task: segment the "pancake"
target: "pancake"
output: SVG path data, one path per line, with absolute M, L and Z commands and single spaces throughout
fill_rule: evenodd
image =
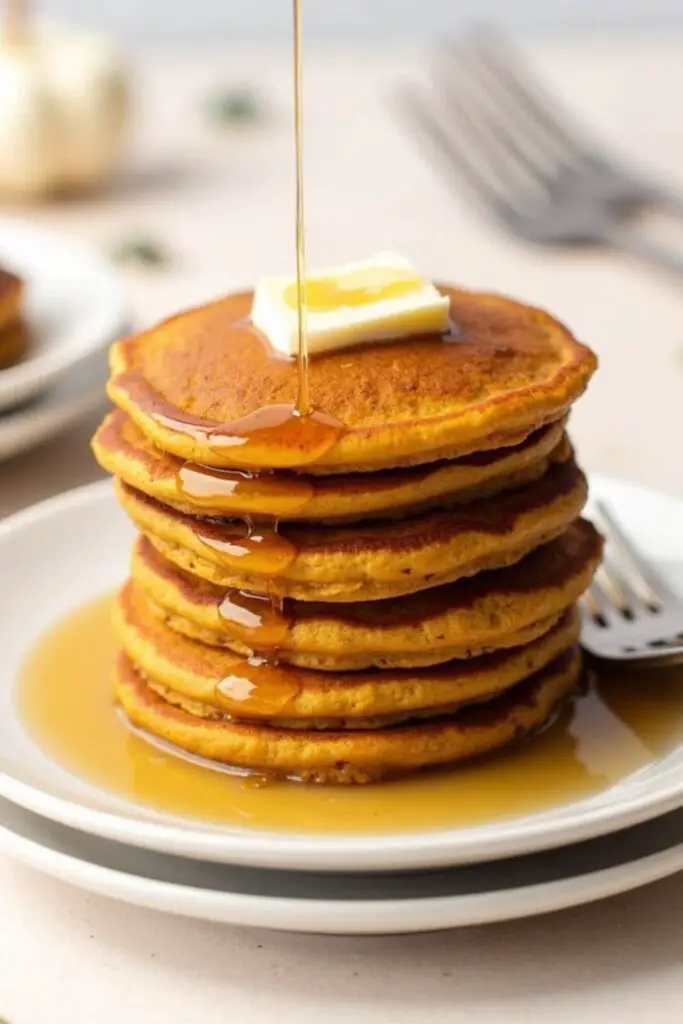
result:
M 26 324 L 22 320 L 18 320 L 1 329 L 0 335 L 0 369 L 5 369 L 18 363 L 26 356 L 31 340 L 30 332 Z
M 542 478 L 527 486 L 467 505 L 399 520 L 369 522 L 331 527 L 284 523 L 278 533 L 254 527 L 250 535 L 244 523 L 209 521 L 185 515 L 119 482 L 116 491 L 120 505 L 166 558 L 181 568 L 219 586 L 311 601 L 359 602 L 405 595 L 517 562 L 532 549 L 553 539 L 579 516 L 587 498 L 587 482 L 573 460 L 553 466 Z
M 297 520 L 335 522 L 409 513 L 439 504 L 464 503 L 529 483 L 543 475 L 553 462 L 566 460 L 572 454 L 562 420 L 534 432 L 517 446 L 475 453 L 461 459 L 373 473 L 310 477 L 285 472 L 254 474 L 211 474 L 155 447 L 129 417 L 118 409 L 107 416 L 92 440 L 93 451 L 100 466 L 137 490 L 191 515 L 202 511 L 214 515 L 275 517 L 282 521 Z M 183 494 L 182 479 L 186 480 L 189 493 Z M 202 499 L 202 490 L 211 494 Z
M 576 608 L 569 609 L 550 631 L 527 645 L 423 670 L 394 670 L 333 674 L 300 669 L 291 666 L 259 664 L 221 648 L 209 647 L 172 631 L 153 610 L 139 586 L 129 579 L 118 594 L 114 612 L 115 631 L 125 654 L 157 692 L 171 691 L 188 701 L 214 708 L 237 719 L 281 719 L 290 727 L 315 721 L 315 727 L 377 727 L 378 716 L 406 716 L 490 698 L 546 666 L 578 640 L 580 620 Z
M 125 655 L 120 656 L 115 673 L 115 695 L 133 725 L 185 752 L 222 764 L 322 783 L 363 783 L 394 774 L 458 762 L 496 750 L 543 726 L 563 700 L 577 688 L 582 660 L 577 646 L 572 648 L 545 668 L 492 701 L 468 706 L 452 714 L 427 721 L 377 730 L 332 732 L 283 729 L 260 723 L 219 720 L 190 715 L 153 692 Z
M 323 447 L 312 450 L 298 428 L 284 437 L 281 431 L 260 431 L 261 444 L 250 450 L 248 468 L 274 469 L 306 464 L 309 474 L 366 471 L 459 457 L 475 451 L 518 444 L 531 432 L 563 417 L 584 389 L 596 367 L 596 357 L 549 314 L 499 296 L 471 293 L 444 286 L 441 290 L 450 297 L 453 329 L 446 338 L 418 337 L 317 355 L 310 363 L 310 389 L 318 409 L 341 425 L 339 431 L 328 429 Z M 245 456 L 240 459 L 241 419 L 271 406 L 295 406 L 299 388 L 295 361 L 276 357 L 248 321 L 253 293 L 245 291 L 175 317 L 150 330 L 116 343 L 111 349 L 110 397 L 161 450 L 206 465 L 245 468 Z
M 0 335 L 11 325 L 15 324 L 20 317 L 23 294 L 23 283 L 21 279 L 4 268 L 0 267 Z
M 140 538 L 134 548 L 130 572 L 171 627 L 194 639 L 249 655 L 260 651 L 285 663 L 332 671 L 428 665 L 527 643 L 550 629 L 554 622 L 586 589 L 601 558 L 602 540 L 592 524 L 579 520 L 552 542 L 536 549 L 514 566 L 484 573 L 406 597 L 352 604 L 285 601 L 282 612 L 258 597 L 232 592 L 185 572 L 162 557 L 147 538 Z

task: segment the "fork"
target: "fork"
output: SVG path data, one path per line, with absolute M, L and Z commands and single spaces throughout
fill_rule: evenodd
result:
M 499 32 L 489 27 L 480 26 L 466 34 L 464 45 L 453 52 L 455 59 L 482 73 L 490 96 L 507 110 L 516 130 L 534 140 L 540 151 L 545 151 L 564 163 L 569 170 L 581 172 L 585 183 L 595 197 L 626 210 L 647 206 L 660 206 L 683 216 L 683 197 L 638 173 L 628 169 L 589 138 L 582 126 L 573 121 L 571 114 L 562 107 L 557 99 L 549 94 L 524 64 L 523 58 Z
M 514 92 L 508 89 L 508 102 L 503 103 L 498 91 L 491 91 L 487 75 L 465 58 L 458 62 L 450 61 L 447 70 L 443 62 L 436 81 L 443 111 L 440 117 L 437 105 L 418 87 L 405 84 L 397 97 L 402 113 L 435 148 L 449 167 L 502 226 L 518 237 L 543 246 L 571 246 L 591 244 L 623 251 L 673 273 L 683 274 L 683 256 L 646 239 L 623 222 L 623 210 L 615 199 L 607 198 L 606 177 L 596 177 L 595 163 L 564 154 L 561 150 L 542 146 L 529 132 L 520 128 L 520 119 L 513 114 Z
M 589 590 L 582 599 L 582 644 L 589 652 L 602 659 L 637 662 L 665 658 L 670 660 L 683 654 L 683 602 L 651 567 L 628 538 L 609 507 L 602 501 L 596 504 L 600 524 L 607 542 L 605 560 L 599 569 Z

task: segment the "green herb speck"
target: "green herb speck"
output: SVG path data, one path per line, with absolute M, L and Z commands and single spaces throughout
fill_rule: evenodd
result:
M 255 93 L 247 88 L 236 88 L 219 91 L 208 98 L 206 105 L 206 114 L 213 123 L 223 126 L 233 124 L 250 124 L 259 120 L 261 113 L 261 105 Z
M 150 238 L 144 237 L 133 237 L 123 241 L 112 250 L 112 258 L 118 263 L 136 263 L 151 267 L 159 267 L 170 263 L 170 258 L 161 243 Z

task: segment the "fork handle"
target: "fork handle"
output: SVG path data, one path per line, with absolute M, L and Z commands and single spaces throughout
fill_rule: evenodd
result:
M 620 224 L 608 224 L 603 227 L 601 234 L 603 241 L 617 249 L 630 254 L 643 261 L 675 274 L 683 275 L 683 254 L 651 241 L 644 237 L 635 230 Z

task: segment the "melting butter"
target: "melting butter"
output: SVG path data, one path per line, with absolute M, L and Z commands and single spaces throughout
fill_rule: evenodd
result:
M 306 282 L 306 323 L 309 354 L 313 355 L 369 342 L 388 341 L 408 336 L 442 334 L 449 330 L 449 301 L 432 283 L 421 276 L 409 260 L 393 252 L 384 252 L 367 260 L 334 268 L 311 275 Z M 259 283 L 255 293 L 252 314 L 252 322 L 268 339 L 275 350 L 284 355 L 295 356 L 298 350 L 297 282 L 290 278 L 265 278 Z

